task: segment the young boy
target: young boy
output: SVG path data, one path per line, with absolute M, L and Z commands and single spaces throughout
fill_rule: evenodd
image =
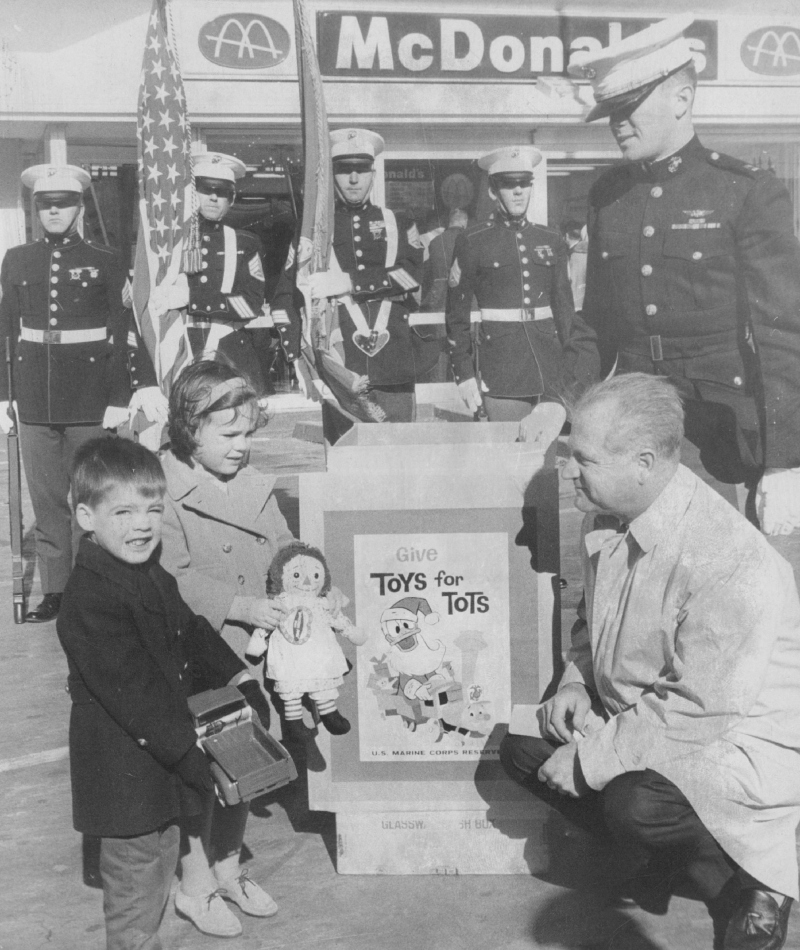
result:
M 85 443 L 76 453 L 72 481 L 73 503 L 79 526 L 85 531 L 62 602 L 56 630 L 68 660 L 72 708 L 69 737 L 74 826 L 77 831 L 101 838 L 100 862 L 108 950 L 161 950 L 158 934 L 179 852 L 178 817 L 200 814 L 213 794 L 213 783 L 205 755 L 199 748 L 186 699 L 193 691 L 193 678 L 202 676 L 204 688 L 239 684 L 246 696 L 260 690 L 240 660 L 204 618 L 194 615 L 181 599 L 174 579 L 158 564 L 155 554 L 160 543 L 165 479 L 157 458 L 143 446 L 123 439 L 101 438 Z

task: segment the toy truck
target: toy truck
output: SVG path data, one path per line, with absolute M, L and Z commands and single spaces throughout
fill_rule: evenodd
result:
M 281 787 L 297 778 L 294 762 L 284 747 L 263 728 L 241 692 L 234 685 L 203 692 L 189 698 L 189 706 L 193 716 L 199 743 L 211 761 L 210 766 L 220 801 L 228 806 L 249 801 L 265 793 Z

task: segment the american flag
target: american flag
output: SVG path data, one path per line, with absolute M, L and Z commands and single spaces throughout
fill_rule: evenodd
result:
M 184 256 L 190 257 L 197 239 L 194 194 L 190 153 L 191 135 L 182 80 L 174 47 L 170 39 L 168 0 L 154 0 L 148 25 L 141 75 L 137 125 L 140 210 L 140 221 L 132 286 L 133 307 L 140 331 L 154 364 L 160 385 L 167 393 L 173 380 L 191 358 L 183 311 L 173 310 L 159 317 L 152 316 L 148 307 L 151 292 L 166 279 L 172 281 L 180 271 Z M 183 267 L 191 271 L 197 267 Z

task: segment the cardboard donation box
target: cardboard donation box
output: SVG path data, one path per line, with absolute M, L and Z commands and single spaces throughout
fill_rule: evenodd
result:
M 341 691 L 339 706 L 354 728 L 346 736 L 330 737 L 321 726 L 316 741 L 326 762 L 325 770 L 308 774 L 311 808 L 336 812 L 339 872 L 346 873 L 531 873 L 523 854 L 527 839 L 541 837 L 542 807 L 507 778 L 498 760 L 499 744 L 507 730 L 512 703 L 535 703 L 554 676 L 553 658 L 560 655 L 558 625 L 558 498 L 555 453 L 516 442 L 519 426 L 514 423 L 355 424 L 328 452 L 328 471 L 300 478 L 301 538 L 325 551 L 335 584 L 353 601 L 346 610 L 369 636 L 363 647 L 342 642 L 353 668 Z

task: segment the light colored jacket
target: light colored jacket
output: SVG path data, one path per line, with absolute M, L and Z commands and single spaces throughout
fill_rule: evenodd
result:
M 579 759 L 587 783 L 598 790 L 622 772 L 651 768 L 678 786 L 726 853 L 768 888 L 798 898 L 798 870 L 795 835 L 800 817 L 800 604 L 791 568 L 732 506 L 682 465 L 655 502 L 622 533 L 608 516 L 587 515 L 584 526 L 583 550 L 586 620 L 575 625 L 569 663 L 560 684 L 582 682 L 599 696 L 608 721 L 580 742 Z
M 245 466 L 227 484 L 227 493 L 220 490 L 202 470 L 182 462 L 168 450 L 160 455 L 167 481 L 163 526 L 161 564 L 177 578 L 180 594 L 194 612 L 206 617 L 241 657 L 244 653 L 251 632 L 245 625 L 226 620 L 236 595 L 266 597 L 267 571 L 278 549 L 294 540 L 272 494 L 275 478 L 263 475 L 251 466 Z

